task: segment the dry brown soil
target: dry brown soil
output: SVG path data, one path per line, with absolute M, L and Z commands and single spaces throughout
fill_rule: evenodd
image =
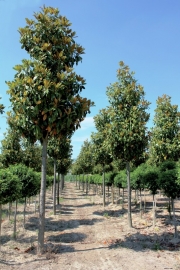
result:
M 74 269 L 91 269 L 104 270 L 108 269 L 131 270 L 155 270 L 171 269 L 176 270 L 180 269 L 180 240 L 175 240 L 173 236 L 174 229 L 171 221 L 168 216 L 166 200 L 163 196 L 157 196 L 157 205 L 158 209 L 156 226 L 153 229 L 152 222 L 152 208 L 151 196 L 147 194 L 147 208 L 141 220 L 138 205 L 133 204 L 132 210 L 133 228 L 129 229 L 127 225 L 127 204 L 125 204 L 123 210 L 120 204 L 112 204 L 109 197 L 107 198 L 107 206 L 103 209 L 101 196 L 92 194 L 92 190 L 87 195 L 76 187 L 74 183 L 66 183 L 62 196 L 61 202 L 57 209 L 57 215 L 53 216 L 52 205 L 52 198 L 51 191 L 47 192 L 46 215 L 45 238 L 45 244 L 46 252 L 42 255 L 37 255 L 37 245 L 38 213 L 34 214 L 34 204 L 27 205 L 27 212 L 25 229 L 23 226 L 22 204 L 18 208 L 17 241 L 12 240 L 13 222 L 4 215 L 2 227 L 2 244 L 0 254 L 0 269 L 5 270 L 17 269 L 20 270 L 53 270 L 63 269 L 67 270 Z M 177 224 L 180 225 L 180 204 L 176 200 L 177 218 Z M 178 231 L 180 230 L 180 226 L 178 226 Z

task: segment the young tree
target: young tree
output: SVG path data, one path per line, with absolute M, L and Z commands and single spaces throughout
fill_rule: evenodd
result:
M 130 175 L 130 162 L 140 158 L 144 152 L 148 142 L 148 137 L 146 124 L 149 119 L 149 115 L 146 111 L 150 103 L 145 100 L 145 93 L 142 86 L 138 84 L 134 77 L 134 73 L 130 71 L 128 66 L 121 61 L 120 63 L 120 67 L 117 72 L 117 77 L 118 81 L 110 85 L 107 89 L 107 94 L 109 101 L 110 105 L 109 110 L 110 124 L 106 124 L 107 134 L 107 139 L 106 143 L 114 159 L 121 159 L 126 161 L 127 176 L 128 188 L 128 221 L 129 227 L 132 227 L 131 210 L 131 198 Z
M 12 109 L 14 113 L 17 127 L 20 130 L 21 134 L 30 140 L 39 139 L 42 143 L 42 173 L 40 199 L 39 231 L 38 238 L 38 247 L 39 253 L 43 253 L 44 240 L 45 204 L 46 172 L 47 144 L 49 136 L 55 136 L 61 139 L 64 135 L 75 131 L 80 125 L 80 123 L 90 111 L 91 101 L 81 97 L 79 94 L 85 87 L 85 80 L 73 71 L 73 66 L 83 59 L 81 56 L 84 52 L 83 48 L 75 42 L 75 33 L 70 28 L 71 24 L 66 17 L 60 15 L 58 9 L 44 6 L 39 13 L 34 13 L 34 20 L 25 19 L 27 24 L 24 28 L 19 28 L 20 36 L 20 42 L 22 46 L 30 55 L 30 60 L 22 60 L 22 64 L 14 67 L 16 73 L 13 81 L 7 83 L 9 87 L 10 100 L 12 104 Z
M 31 168 L 37 172 L 40 172 L 41 170 L 41 157 L 42 149 L 41 145 L 36 143 L 34 144 L 30 143 L 26 138 L 22 138 L 20 144 L 21 142 L 22 156 L 22 163 L 26 166 L 30 168 Z
M 21 162 L 22 160 L 22 151 L 20 143 L 20 137 L 19 133 L 15 130 L 11 128 L 9 128 L 5 134 L 5 138 L 1 141 L 1 161 L 3 165 L 4 168 L 8 167 L 11 165 L 17 164 Z
M 63 159 L 67 157 L 70 152 L 70 139 L 69 139 L 65 137 L 61 140 L 57 140 L 56 138 L 52 138 L 49 140 L 48 147 L 48 155 L 53 158 L 54 162 L 54 174 L 53 191 L 53 212 L 55 216 L 56 214 L 56 178 L 57 164 L 57 160 L 59 159 Z M 59 192 L 59 187 L 58 190 Z
M 83 144 L 81 148 L 80 153 L 78 157 L 78 162 L 82 170 L 83 174 L 83 189 L 84 187 L 84 175 L 87 174 L 91 173 L 93 167 L 92 152 L 91 145 L 92 147 L 91 141 L 90 143 L 87 139 Z M 86 179 L 86 195 L 88 192 L 88 185 L 87 176 Z M 83 190 L 84 192 L 84 189 Z
M 152 128 L 151 140 L 150 145 L 150 158 L 151 162 L 155 164 L 160 163 L 166 160 L 173 160 L 177 161 L 180 156 L 180 132 L 179 134 L 180 129 L 179 125 L 180 117 L 180 113 L 178 110 L 178 105 L 171 105 L 171 97 L 166 95 L 161 96 L 163 97 L 158 97 L 157 102 L 156 100 L 157 108 L 155 109 L 154 124 L 154 128 Z
M 103 207 L 105 207 L 105 165 L 107 165 L 111 163 L 112 162 L 112 158 L 108 152 L 104 145 L 104 142 L 106 138 L 106 132 L 105 127 L 108 122 L 109 124 L 109 120 L 108 115 L 106 109 L 104 109 L 100 111 L 99 114 L 94 117 L 94 120 L 96 128 L 98 132 L 96 133 L 92 133 L 91 137 L 92 143 L 92 154 L 95 164 L 101 164 L 103 173 Z

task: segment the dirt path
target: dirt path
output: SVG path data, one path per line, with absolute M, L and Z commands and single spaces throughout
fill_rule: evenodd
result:
M 60 207 L 57 207 L 57 215 L 53 217 L 52 210 L 52 197 L 50 191 L 47 196 L 46 213 L 46 230 L 45 237 L 46 253 L 41 256 L 36 255 L 38 214 L 33 214 L 33 205 L 29 205 L 29 214 L 27 220 L 25 229 L 22 228 L 22 217 L 20 216 L 18 224 L 18 238 L 15 243 L 11 238 L 12 230 L 12 226 L 8 220 L 3 222 L 3 245 L 0 254 L 0 269 L 4 270 L 9 269 L 28 270 L 37 269 L 35 270 L 80 269 L 87 269 L 108 270 L 112 269 L 127 270 L 140 270 L 167 269 L 180 270 L 179 241 L 173 243 L 172 224 L 166 223 L 167 217 L 167 213 L 160 211 L 157 225 L 153 230 L 152 225 L 151 212 L 149 212 L 140 219 L 138 211 L 134 208 L 133 217 L 133 229 L 127 229 L 127 216 L 126 209 L 121 209 L 121 205 L 115 205 L 109 204 L 104 211 L 101 203 L 102 199 L 98 196 L 93 196 L 92 191 L 87 195 L 77 188 L 74 183 L 66 183 L 66 185 Z

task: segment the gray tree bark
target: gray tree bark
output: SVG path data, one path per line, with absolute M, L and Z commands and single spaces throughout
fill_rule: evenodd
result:
M 54 174 L 53 189 L 53 214 L 56 215 L 56 161 L 54 158 Z
M 105 175 L 104 164 L 103 166 L 103 180 L 102 178 L 103 182 L 103 207 L 105 207 Z
M 47 137 L 43 139 L 42 150 L 42 159 L 41 178 L 41 187 L 40 191 L 39 214 L 39 223 L 38 240 L 38 253 L 41 254 L 44 252 L 44 237 L 45 219 L 45 202 L 46 184 L 46 169 L 47 151 Z
M 128 224 L 131 229 L 132 227 L 132 223 L 131 208 L 131 192 L 130 177 L 130 167 L 129 162 L 126 162 L 127 178 L 128 194 Z

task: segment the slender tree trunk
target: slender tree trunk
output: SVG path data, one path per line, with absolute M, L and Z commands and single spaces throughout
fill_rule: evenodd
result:
M 132 228 L 132 224 L 131 209 L 131 192 L 130 177 L 130 167 L 129 162 L 126 162 L 127 175 L 127 179 L 128 193 L 128 224 L 130 228 Z
M 54 159 L 54 174 L 53 189 L 53 214 L 56 215 L 56 159 Z
M 64 174 L 62 174 L 62 191 L 64 188 Z
M 34 208 L 34 212 L 36 215 L 36 203 L 37 205 L 36 200 L 36 195 L 35 197 Z
M 171 198 L 169 197 L 168 207 L 169 217 L 170 221 L 172 219 L 171 214 Z
M 112 200 L 112 204 L 114 204 L 114 184 L 112 184 L 111 187 L 111 192 Z
M 60 182 L 60 196 L 62 194 L 63 186 L 63 175 L 61 173 L 61 175 L 60 179 L 61 177 Z
M 8 216 L 9 221 L 10 219 L 12 206 L 12 202 L 9 202 Z
M 173 216 L 174 230 L 175 228 L 174 234 L 174 238 L 177 238 L 177 226 L 176 221 L 175 212 L 174 199 L 172 199 L 172 204 L 173 212 Z
M 45 219 L 45 202 L 46 184 L 46 169 L 47 151 L 47 137 L 43 139 L 42 156 L 42 161 L 41 176 L 41 180 L 40 199 L 40 204 L 39 219 L 39 223 L 38 240 L 38 253 L 42 254 L 44 250 L 44 237 Z
M 155 227 L 156 221 L 156 207 L 155 196 L 153 193 L 153 227 Z
M 121 189 L 123 189 L 122 200 L 122 210 L 124 207 L 124 188 Z
M 58 175 L 57 188 L 57 205 L 59 205 L 60 201 L 59 203 L 59 199 L 60 193 L 59 195 L 60 182 L 59 184 L 60 180 L 60 175 L 58 171 Z
M 80 189 L 80 174 L 79 176 L 79 191 Z
M 88 193 L 88 175 L 86 175 L 86 196 Z
M 26 207 L 26 198 L 25 196 L 24 207 L 24 213 L 23 226 L 25 229 L 25 221 Z
M 15 241 L 17 238 L 16 231 L 16 227 L 17 213 L 17 199 L 15 202 L 15 206 L 14 219 L 14 228 L 13 237 Z
M 146 211 L 146 199 L 145 186 L 144 189 L 144 214 Z
M 105 207 L 105 175 L 104 164 L 103 166 L 103 177 L 102 178 L 103 182 L 102 180 L 103 184 L 103 207 Z
M 85 187 L 84 178 L 84 172 L 83 175 L 83 193 L 84 191 L 84 185 Z
M 142 220 L 142 199 L 141 188 L 140 191 L 140 217 Z

